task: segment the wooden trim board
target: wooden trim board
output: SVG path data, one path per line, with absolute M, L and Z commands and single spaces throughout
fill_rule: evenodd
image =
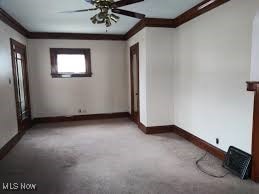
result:
M 177 27 L 178 27 L 183 24 L 199 16 L 208 12 L 209 11 L 214 9 L 231 0 L 205 0 L 203 1 L 197 5 L 188 10 L 182 14 L 175 18 L 176 26 Z
M 221 160 L 224 160 L 226 152 L 212 145 L 196 136 L 174 125 L 172 131 L 182 137 L 195 145 L 200 148 L 208 152 Z
M 139 87 L 140 89 L 139 82 L 140 84 L 139 75 L 139 43 L 136 43 L 136 44 L 130 47 L 130 83 L 131 107 L 131 117 L 135 123 L 139 124 L 140 120 L 140 102 L 139 95 L 140 97 L 140 92 Z M 137 72 L 138 73 L 134 74 L 134 69 L 133 65 L 134 61 L 134 54 L 136 57 L 136 68 L 135 66 Z M 137 96 L 137 112 L 135 112 L 134 104 L 136 103 L 135 100 L 136 99 L 135 96 Z M 137 87 L 137 94 L 134 92 L 136 92 L 135 90 Z M 135 78 L 137 81 L 137 86 L 136 83 Z M 135 76 L 137 77 L 134 77 Z
M 30 32 L 11 16 L 1 8 L 0 9 L 0 20 L 1 20 L 6 24 L 15 30 L 20 33 L 24 36 L 27 37 L 29 33 Z
M 57 39 L 76 40 L 107 40 L 120 41 L 124 41 L 124 35 L 106 34 L 95 34 L 77 33 L 51 33 L 45 32 L 47 33 L 41 32 L 30 32 L 27 37 L 27 38 L 32 39 Z
M 247 90 L 253 92 L 254 92 L 254 102 L 253 119 L 252 138 L 252 173 L 251 177 L 253 181 L 258 182 L 259 182 L 259 140 L 258 142 L 259 136 L 259 95 L 259 82 L 247 82 Z
M 12 71 L 13 75 L 14 93 L 15 95 L 16 113 L 18 128 L 18 130 L 25 130 L 29 129 L 32 125 L 31 120 L 31 109 L 30 94 L 29 83 L 28 74 L 27 53 L 26 46 L 21 43 L 20 43 L 13 39 L 10 39 L 10 47 L 12 63 Z M 22 65 L 23 75 L 23 82 L 25 102 L 25 108 L 21 114 L 22 111 L 20 107 L 20 103 L 21 99 L 19 99 L 20 92 L 18 90 L 20 81 L 17 80 L 21 79 L 19 77 L 17 64 L 17 60 L 16 53 L 18 53 L 22 56 L 20 60 Z M 23 119 L 21 115 L 22 115 L 26 114 L 26 118 Z
M 77 115 L 66 117 L 64 116 L 52 117 L 34 118 L 33 121 L 34 124 L 45 123 L 65 122 L 70 121 L 74 121 L 91 120 L 98 120 L 105 119 L 122 118 L 129 118 L 130 116 L 131 115 L 127 112 L 123 112 L 119 113 L 103 114 L 83 115 Z
M 15 146 L 23 136 L 25 133 L 25 131 L 21 131 L 15 135 L 11 140 L 0 149 L 0 160 L 2 160 Z
M 153 134 L 164 133 L 168 133 L 172 132 L 182 137 L 195 145 L 200 148 L 208 152 L 221 160 L 224 160 L 226 152 L 212 145 L 205 141 L 186 131 L 174 125 L 165 126 L 147 127 L 141 123 L 140 123 L 138 127 L 146 134 Z
M 140 123 L 139 123 L 138 127 L 146 134 L 155 134 L 164 133 L 168 133 L 172 132 L 173 126 L 162 126 L 146 127 L 144 124 Z
M 125 34 L 125 38 L 123 39 L 127 40 L 132 37 L 144 28 L 147 27 L 155 27 L 172 28 L 176 28 L 177 25 L 176 20 L 172 19 L 156 18 L 146 18 L 141 20 L 134 26 Z
M 147 18 L 143 19 L 132 28 L 126 33 L 125 38 L 127 40 L 146 27 L 161 27 L 166 28 L 164 27 L 171 28 L 176 28 L 189 21 L 203 14 L 207 13 L 207 12 L 216 8 L 231 0 L 205 0 L 193 7 L 177 17 L 173 19 L 157 18 Z

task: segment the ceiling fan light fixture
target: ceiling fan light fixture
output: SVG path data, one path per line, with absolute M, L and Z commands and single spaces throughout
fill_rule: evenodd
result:
M 116 23 L 119 21 L 112 18 L 109 19 Z
M 120 17 L 114 14 L 110 14 L 111 21 L 112 20 L 115 22 L 119 22 L 117 21 L 121 18 Z
M 105 23 L 106 27 L 110 27 L 112 24 L 109 18 L 108 17 L 105 21 Z
M 102 24 L 106 21 L 104 20 L 100 20 L 96 22 L 98 23 L 96 24 Z
M 96 24 L 98 22 L 97 17 L 97 15 L 94 16 L 89 19 L 91 20 L 93 24 Z
M 89 19 L 91 20 L 93 24 L 100 24 L 105 23 L 106 16 L 102 13 L 100 13 L 95 15 L 91 18 Z

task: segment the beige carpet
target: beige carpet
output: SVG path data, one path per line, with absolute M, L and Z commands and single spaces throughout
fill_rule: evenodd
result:
M 136 126 L 136 125 L 127 119 L 114 119 L 112 120 L 73 122 L 41 125 L 36 126 L 26 134 L 18 144 L 0 163 L 0 193 L 13 193 L 1 190 L 3 182 L 32 183 L 37 184 L 38 191 L 31 193 L 54 194 L 85 194 L 110 193 L 114 194 L 129 193 L 160 194 L 259 194 L 259 186 L 251 181 L 243 181 L 234 176 L 229 175 L 222 179 L 216 179 L 208 176 L 199 171 L 195 165 L 195 161 L 202 156 L 205 152 L 178 136 L 172 133 L 159 135 L 144 135 Z M 206 159 L 201 164 L 205 168 L 219 175 L 224 174 L 225 170 L 221 168 L 221 162 L 209 154 Z

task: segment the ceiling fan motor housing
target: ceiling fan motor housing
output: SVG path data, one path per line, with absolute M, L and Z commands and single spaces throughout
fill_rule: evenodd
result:
M 113 8 L 113 6 L 114 0 L 95 0 L 94 3 L 95 6 L 99 8 L 106 7 L 109 9 Z

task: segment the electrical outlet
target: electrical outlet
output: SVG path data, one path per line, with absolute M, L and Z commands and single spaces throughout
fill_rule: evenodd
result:
M 83 108 L 82 113 L 87 113 L 87 111 L 88 110 L 84 109 Z
M 216 144 L 219 144 L 219 138 L 216 138 Z

